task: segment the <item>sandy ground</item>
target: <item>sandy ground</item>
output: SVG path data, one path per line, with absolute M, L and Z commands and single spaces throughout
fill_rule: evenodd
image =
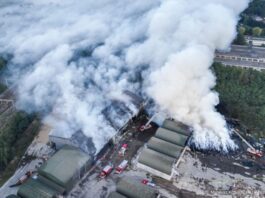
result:
M 265 197 L 265 183 L 250 176 L 250 177 L 243 176 L 239 174 L 235 174 L 230 172 L 220 172 L 220 169 L 216 168 L 211 168 L 204 165 L 194 153 L 186 152 L 180 165 L 178 168 L 179 173 L 174 182 L 169 182 L 162 179 L 154 178 L 153 180 L 156 185 L 156 188 L 160 193 L 162 197 L 173 198 L 182 197 L 186 198 L 197 197 L 210 197 L 231 198 L 235 197 L 242 198 L 240 197 L 249 198 L 261 198 Z M 120 175 L 117 175 L 113 173 L 105 179 L 99 179 L 98 177 L 99 171 L 95 171 L 94 173 L 87 177 L 85 181 L 75 189 L 75 191 L 66 198 L 106 198 L 109 193 L 115 190 L 116 186 L 116 183 L 120 177 L 131 178 L 137 181 L 141 182 L 142 179 L 146 178 L 146 172 L 140 170 L 136 170 L 131 165 L 125 172 Z M 187 193 L 182 195 L 182 191 Z
M 184 189 L 195 192 L 198 194 L 207 196 L 216 197 L 258 197 L 265 197 L 265 183 L 250 176 L 249 177 L 243 176 L 240 174 L 236 174 L 229 172 L 222 172 L 217 168 L 211 168 L 203 165 L 199 158 L 187 152 L 183 159 L 185 162 L 180 164 L 179 169 L 180 176 L 179 176 L 174 184 L 177 188 Z M 222 163 L 221 161 L 216 163 Z M 247 166 L 245 170 L 248 170 Z
M 49 140 L 49 134 L 52 128 L 48 125 L 44 124 L 46 125 L 42 125 L 38 134 L 35 138 L 34 142 L 40 143 L 47 144 Z

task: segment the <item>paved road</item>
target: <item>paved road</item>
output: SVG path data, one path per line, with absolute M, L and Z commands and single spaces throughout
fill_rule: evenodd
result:
M 246 61 L 234 60 L 226 60 L 218 58 L 215 58 L 215 61 L 218 62 L 219 62 L 227 66 L 243 67 L 246 68 L 253 68 L 258 70 L 262 70 L 265 69 L 265 63 L 253 62 Z
M 217 52 L 217 54 L 229 55 L 234 56 L 246 57 L 253 58 L 258 58 L 265 59 L 265 47 L 254 47 L 244 46 L 236 45 L 232 45 L 231 48 L 232 49 L 228 52 Z
M 254 47 L 250 48 L 249 46 L 244 46 L 232 45 L 230 51 L 228 52 L 216 52 L 215 62 L 220 62 L 226 65 L 231 66 L 243 67 L 252 68 L 259 70 L 265 69 L 265 47 Z

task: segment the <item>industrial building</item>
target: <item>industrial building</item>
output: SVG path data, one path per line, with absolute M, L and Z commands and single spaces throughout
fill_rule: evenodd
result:
M 263 47 L 255 47 L 251 45 L 249 46 L 245 46 L 233 45 L 232 44 L 230 52 L 217 51 L 215 54 L 215 61 L 223 64 L 227 66 L 233 66 L 247 68 L 252 68 L 254 69 L 261 70 L 265 69 L 265 48 Z
M 102 115 L 104 116 L 105 122 L 108 126 L 107 128 L 114 131 L 115 134 L 112 139 L 114 140 L 119 137 L 120 133 L 127 125 L 131 121 L 133 117 L 137 116 L 144 106 L 144 102 L 142 98 L 135 94 L 129 91 L 124 91 L 124 96 L 127 100 L 112 100 L 108 106 L 102 111 Z M 49 141 L 57 148 L 55 149 L 59 149 L 65 144 L 77 147 L 92 156 L 96 155 L 96 149 L 93 143 L 92 138 L 88 137 L 81 131 L 77 131 L 73 135 L 69 136 L 64 136 L 67 135 L 59 131 L 53 130 L 49 135 Z
M 185 125 L 179 122 L 174 121 L 169 119 L 167 119 L 163 122 L 162 127 L 169 130 L 174 131 L 187 136 L 190 136 L 192 132 L 191 131 L 188 126 Z
M 18 189 L 17 196 L 24 198 L 34 198 L 38 197 L 47 198 L 53 198 L 59 195 L 67 194 L 86 172 L 91 168 L 92 164 L 92 159 L 85 153 L 81 151 L 77 148 L 67 145 L 65 145 L 53 156 L 46 162 L 41 166 L 38 172 L 37 178 L 31 178 Z
M 155 198 L 159 197 L 159 195 L 158 191 L 153 188 L 143 184 L 139 181 L 137 181 L 132 178 L 122 178 L 117 184 L 115 192 L 111 192 L 108 198 Z
M 246 42 L 250 45 L 256 46 L 259 47 L 264 47 L 265 45 L 265 38 L 261 37 L 255 37 L 249 36 L 245 36 Z
M 162 125 L 156 132 L 155 136 L 150 139 L 139 155 L 138 160 L 137 167 L 146 171 L 154 175 L 156 175 L 167 180 L 171 180 L 174 175 L 174 167 L 184 148 L 190 135 L 191 135 L 191 130 L 186 126 L 181 123 L 178 123 L 172 120 L 165 120 Z

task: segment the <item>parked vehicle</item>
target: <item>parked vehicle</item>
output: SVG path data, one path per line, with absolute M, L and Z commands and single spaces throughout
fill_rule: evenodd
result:
M 128 144 L 123 144 L 120 150 L 119 151 L 119 156 L 124 156 L 126 151 L 128 147 Z
M 149 180 L 148 179 L 144 179 L 140 182 L 143 184 L 153 187 L 155 187 L 155 184 Z
M 151 126 L 153 125 L 149 124 L 147 125 L 143 125 L 138 129 L 142 132 L 153 127 Z
M 36 171 L 28 171 L 24 174 L 26 175 L 21 176 L 15 184 L 8 186 L 11 187 L 15 187 L 20 185 L 26 182 Z
M 105 166 L 99 176 L 102 180 L 104 178 L 107 176 L 111 173 L 113 169 L 113 165 L 108 165 L 106 166 Z
M 116 169 L 115 173 L 118 174 L 122 173 L 127 167 L 128 165 L 128 161 L 127 160 L 123 160 L 120 164 Z
M 262 157 L 263 155 L 262 151 L 261 151 L 254 149 L 248 148 L 247 151 L 252 155 L 258 157 Z

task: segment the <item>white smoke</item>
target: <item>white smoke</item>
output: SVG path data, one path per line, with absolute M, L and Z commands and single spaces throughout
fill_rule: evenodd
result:
M 152 97 L 162 111 L 166 111 L 169 115 L 194 127 L 194 140 L 197 146 L 203 148 L 213 148 L 219 150 L 226 150 L 235 146 L 230 138 L 224 119 L 214 108 L 218 103 L 218 94 L 212 91 L 215 84 L 215 78 L 210 69 L 216 49 L 227 49 L 236 34 L 236 27 L 239 13 L 246 8 L 249 0 L 115 0 L 90 0 L 77 2 L 73 0 L 15 0 L 17 1 L 0 2 L 0 53 L 11 53 L 13 57 L 9 67 L 18 86 L 18 107 L 28 110 L 46 112 L 45 121 L 51 124 L 65 136 L 69 136 L 81 129 L 87 136 L 92 138 L 97 149 L 100 149 L 107 140 L 116 132 L 105 120 L 102 112 L 109 104 L 110 99 L 117 98 L 123 98 L 122 91 L 126 89 Z

